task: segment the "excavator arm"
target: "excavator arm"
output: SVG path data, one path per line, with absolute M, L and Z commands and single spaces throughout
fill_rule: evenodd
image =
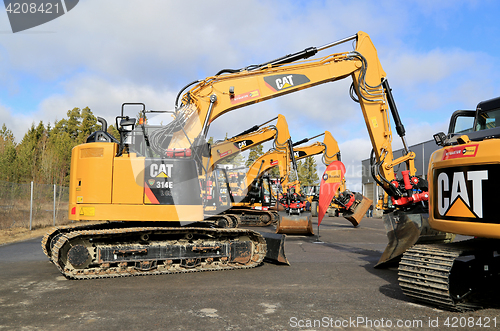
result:
M 264 173 L 272 168 L 277 166 L 279 170 L 280 176 L 280 181 L 282 186 L 286 186 L 288 182 L 288 176 L 290 172 L 290 159 L 288 153 L 275 150 L 271 150 L 257 158 L 250 166 L 246 174 L 244 182 L 247 190 L 255 180 Z
M 275 118 L 259 126 L 255 126 L 235 136 L 225 140 L 217 142 L 211 145 L 211 152 L 208 171 L 213 171 L 214 167 L 222 160 L 228 157 L 236 155 L 237 153 L 245 151 L 253 147 L 274 139 L 273 144 L 274 148 L 278 150 L 286 150 L 286 146 L 290 137 L 290 135 L 285 117 L 280 114 Z M 277 119 L 277 124 L 264 127 L 262 126 Z
M 298 160 L 320 154 L 324 154 L 322 159 L 324 164 L 327 165 L 333 161 L 340 160 L 340 150 L 338 144 L 329 131 L 325 131 L 324 136 L 323 142 L 314 142 L 313 144 L 306 146 L 298 146 L 303 143 L 317 137 L 309 138 L 294 143 L 294 151 L 295 159 Z
M 216 75 L 188 85 L 189 90 L 177 99 L 175 120 L 171 127 L 171 137 L 168 148 L 186 148 L 198 146 L 206 137 L 210 124 L 220 116 L 230 111 L 252 104 L 326 83 L 351 77 L 352 81 L 350 93 L 353 100 L 359 102 L 373 149 L 370 159 L 372 177 L 383 188 L 397 212 L 385 215 L 384 221 L 389 239 L 389 243 L 379 262 L 379 266 L 399 257 L 407 248 L 415 243 L 428 227 L 424 213 L 428 212 L 426 203 L 429 197 L 427 180 L 417 177 L 414 162 L 415 154 L 408 149 L 405 136 L 405 129 L 400 119 L 387 78 L 378 58 L 377 51 L 368 35 L 360 31 L 355 35 L 321 47 L 312 48 L 259 65 L 250 66 L 237 70 L 223 70 Z M 354 50 L 311 59 L 306 59 L 327 48 L 339 45 L 350 41 L 354 41 Z M 397 132 L 402 140 L 404 151 L 403 156 L 393 159 L 391 116 Z M 402 178 L 396 178 L 394 167 L 404 163 L 406 170 L 402 171 Z
M 366 33 L 360 31 L 355 35 L 318 48 L 312 48 L 260 65 L 251 66 L 238 70 L 223 70 L 219 74 L 194 82 L 186 87 L 193 86 L 180 97 L 181 103 L 176 105 L 175 124 L 172 125 L 172 136 L 168 148 L 190 148 L 197 140 L 206 137 L 210 124 L 220 116 L 230 111 L 273 98 L 298 91 L 318 85 L 351 77 L 353 81 L 351 92 L 353 98 L 359 102 L 373 147 L 373 162 L 372 173 L 376 180 L 390 196 L 395 198 L 394 205 L 399 206 L 411 205 L 426 198 L 425 193 L 414 197 L 413 188 L 420 179 L 415 179 L 414 154 L 407 149 L 404 128 L 400 120 L 385 73 L 379 61 L 376 49 Z M 337 53 L 311 60 L 302 60 L 324 49 L 344 43 L 350 41 L 355 41 L 355 49 L 350 52 Z M 404 156 L 394 160 L 392 149 L 392 132 L 389 113 L 389 108 L 392 113 L 397 131 L 401 137 L 406 151 Z M 408 171 L 403 174 L 404 178 L 403 186 L 395 181 L 394 166 L 404 162 Z

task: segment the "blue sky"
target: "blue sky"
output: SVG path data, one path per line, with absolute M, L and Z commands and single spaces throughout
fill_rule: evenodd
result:
M 19 142 L 32 123 L 51 123 L 64 117 L 68 109 L 90 107 L 95 115 L 104 117 L 112 124 L 123 102 L 143 102 L 151 109 L 173 109 L 176 94 L 181 87 L 190 82 L 214 74 L 222 68 L 239 68 L 249 64 L 260 63 L 313 46 L 320 46 L 354 34 L 361 29 L 370 35 L 391 85 L 410 144 L 432 139 L 432 133 L 446 130 L 449 116 L 456 109 L 473 109 L 479 101 L 500 95 L 499 72 L 500 1 L 382 1 L 221 1 L 113 0 L 99 1 L 81 0 L 74 9 L 57 19 L 26 31 L 12 34 L 5 9 L 0 10 L 0 124 L 5 123 Z M 218 138 L 238 133 L 256 124 L 262 123 L 280 113 L 286 116 L 293 139 L 298 140 L 329 130 L 339 143 L 348 172 L 348 181 L 354 190 L 360 190 L 360 160 L 368 158 L 371 148 L 360 108 L 350 98 L 348 92 L 350 80 L 338 81 L 234 111 L 215 120 L 208 135 Z M 325 50 L 321 55 L 352 50 L 349 44 Z M 399 141 L 394 141 L 395 149 L 400 147 Z

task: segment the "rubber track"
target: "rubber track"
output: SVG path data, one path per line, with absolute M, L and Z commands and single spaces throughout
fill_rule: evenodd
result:
M 399 265 L 399 284 L 405 295 L 419 301 L 444 308 L 453 311 L 466 311 L 475 310 L 482 307 L 465 302 L 461 302 L 454 298 L 450 292 L 450 273 L 454 262 L 467 248 L 456 242 L 456 244 L 448 244 L 416 245 L 405 252 Z
M 154 275 L 208 271 L 217 271 L 237 269 L 246 269 L 256 267 L 262 263 L 266 254 L 267 246 L 264 238 L 259 234 L 251 230 L 237 229 L 218 229 L 196 228 L 183 228 L 149 227 L 137 228 L 127 228 L 98 230 L 77 230 L 64 233 L 59 237 L 54 245 L 50 259 L 64 276 L 70 279 L 88 279 L 105 278 L 122 277 L 144 275 Z M 88 269 L 88 271 L 63 269 L 60 259 L 60 249 L 73 240 L 83 238 L 91 238 L 95 236 L 102 237 L 108 235 L 111 237 L 118 237 L 123 234 L 131 234 L 135 232 L 145 232 L 156 231 L 178 233 L 189 231 L 199 234 L 213 234 L 228 233 L 237 234 L 253 238 L 255 248 L 252 259 L 247 265 L 242 265 L 215 263 L 211 266 L 206 264 L 190 268 L 185 268 L 177 266 L 170 267 L 173 269 L 149 270 L 151 271 L 138 270 L 133 267 L 128 267 L 124 269 L 119 267 L 97 268 Z

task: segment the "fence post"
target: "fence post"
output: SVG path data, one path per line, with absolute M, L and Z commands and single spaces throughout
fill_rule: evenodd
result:
M 33 208 L 33 181 L 31 181 L 31 190 L 30 207 L 30 232 L 32 229 L 32 224 Z
M 54 191 L 53 198 L 54 196 L 53 209 L 53 226 L 55 226 L 56 218 L 56 184 L 54 184 L 53 189 L 54 187 Z

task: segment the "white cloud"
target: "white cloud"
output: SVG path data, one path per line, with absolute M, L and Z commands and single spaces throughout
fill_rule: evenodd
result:
M 42 101 L 39 112 L 34 115 L 43 118 L 48 118 L 52 121 L 61 119 L 66 116 L 67 111 L 76 107 L 80 108 L 89 107 L 96 116 L 105 117 L 110 125 L 114 122 L 114 118 L 120 114 L 122 103 L 129 102 L 140 102 L 145 103 L 146 109 L 163 110 L 172 110 L 175 96 L 173 92 L 166 89 L 156 89 L 149 86 L 129 83 L 118 84 L 112 83 L 96 76 L 81 75 L 63 85 L 64 89 L 63 93 L 50 96 Z M 137 112 L 132 113 L 127 113 L 124 115 L 136 116 Z
M 32 125 L 32 124 L 37 125 L 39 121 L 36 117 L 30 115 L 18 114 L 13 115 L 12 110 L 0 104 L 0 125 L 5 124 L 7 128 L 11 130 L 14 135 L 16 142 L 21 141 L 25 134 Z
M 472 52 L 459 49 L 433 49 L 429 51 L 419 53 L 408 50 L 388 53 L 382 60 L 389 79 L 393 88 L 395 96 L 399 95 L 410 112 L 439 112 L 441 116 L 449 117 L 455 109 L 445 109 L 450 105 L 474 108 L 479 101 L 485 98 L 490 98 L 499 92 L 493 81 L 493 77 L 485 74 L 494 71 L 494 60 L 490 55 L 478 52 Z

